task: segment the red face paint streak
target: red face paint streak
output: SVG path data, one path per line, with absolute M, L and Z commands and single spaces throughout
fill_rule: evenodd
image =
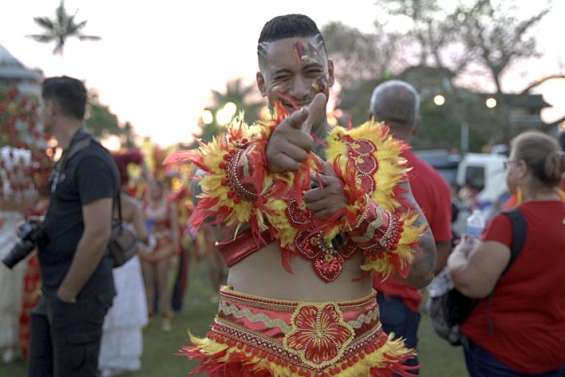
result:
M 294 45 L 294 46 L 298 61 L 300 62 L 303 60 L 305 53 L 305 48 L 304 44 L 300 41 L 297 41 Z
M 293 111 L 295 111 L 299 109 L 299 106 L 297 102 L 292 98 L 283 93 L 279 92 L 275 92 L 276 97 L 285 102 L 291 107 Z

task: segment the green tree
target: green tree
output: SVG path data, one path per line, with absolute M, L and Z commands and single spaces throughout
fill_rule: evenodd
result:
M 26 36 L 39 42 L 46 43 L 55 42 L 55 47 L 52 54 L 63 54 L 65 44 L 68 38 L 75 37 L 82 41 L 87 40 L 100 40 L 100 36 L 85 35 L 80 31 L 86 26 L 87 21 L 76 22 L 75 19 L 76 14 L 70 15 L 65 8 L 64 4 L 64 0 L 62 0 L 55 12 L 55 18 L 52 19 L 48 17 L 35 17 L 34 22 L 45 30 L 42 34 L 35 34 Z
M 500 113 L 504 122 L 503 133 L 505 141 L 509 141 L 514 132 L 510 118 L 509 106 L 505 99 L 505 91 L 502 83 L 504 74 L 517 62 L 534 57 L 539 57 L 536 38 L 532 33 L 532 29 L 548 14 L 549 8 L 545 7 L 527 18 L 519 18 L 516 14 L 516 5 L 505 3 L 493 4 L 492 0 L 479 0 L 471 7 L 460 6 L 456 11 L 456 18 L 461 21 L 462 41 L 467 50 L 476 51 L 475 62 L 487 71 L 496 89 L 496 97 L 500 106 Z
M 85 122 L 86 127 L 97 137 L 103 137 L 109 135 L 120 135 L 123 131 L 120 127 L 118 117 L 112 112 L 108 106 L 103 104 L 99 101 L 98 94 L 93 91 L 89 92 L 88 109 L 88 115 Z
M 385 79 L 398 76 L 415 85 L 422 95 L 423 102 L 422 113 L 424 120 L 423 135 L 419 135 L 416 143 L 431 144 L 433 139 L 446 140 L 451 146 L 458 145 L 461 132 L 468 128 L 470 135 L 470 145 L 473 149 L 494 139 L 508 140 L 512 133 L 506 94 L 502 86 L 503 76 L 512 65 L 521 60 L 537 57 L 535 36 L 531 33 L 548 11 L 547 6 L 529 17 L 517 17 L 516 7 L 509 1 L 495 3 L 489 0 L 475 0 L 468 2 L 460 2 L 451 7 L 440 7 L 438 0 L 379 0 L 379 19 L 384 11 L 389 16 L 388 23 L 394 25 L 397 21 L 410 22 L 405 32 L 387 32 L 386 24 L 376 23 L 375 33 L 366 34 L 350 27 L 339 27 L 337 34 L 335 24 L 329 24 L 324 30 L 330 57 L 340 62 L 339 69 L 347 71 L 337 74 L 354 79 L 342 85 L 340 106 L 351 113 L 354 123 L 366 119 L 369 99 L 374 86 Z M 484 98 L 457 85 L 459 79 L 472 73 L 471 69 L 482 68 L 484 82 L 491 82 L 496 89 L 495 95 L 498 105 L 495 110 L 487 110 L 484 105 Z M 431 101 L 436 94 L 443 94 L 447 100 L 445 106 L 438 107 Z M 420 67 L 425 74 L 415 77 L 401 73 L 411 71 L 410 66 Z M 368 66 L 374 75 L 368 78 L 361 66 Z M 351 46 L 360 49 L 371 49 L 366 52 L 351 52 Z M 377 60 L 375 55 L 382 52 L 386 59 Z M 426 117 L 433 120 L 428 129 Z M 437 111 L 449 113 L 439 117 Z M 431 132 L 434 128 L 442 132 Z M 435 134 L 444 136 L 436 139 Z
M 133 129 L 133 125 L 129 122 L 126 122 L 123 127 L 122 130 L 123 146 L 129 149 L 136 148 L 137 148 L 137 145 L 135 141 L 135 133 Z
M 122 145 L 128 148 L 132 148 L 135 147 L 135 134 L 131 123 L 127 122 L 123 125 L 121 125 L 116 114 L 114 114 L 108 106 L 100 102 L 98 95 L 95 91 L 90 91 L 88 95 L 88 108 L 87 117 L 85 121 L 85 125 L 97 138 L 103 138 L 112 135 L 120 137 L 122 141 Z
M 205 125 L 204 119 L 201 119 L 202 134 L 199 136 L 203 141 L 209 141 L 216 135 L 221 132 L 227 123 L 240 111 L 244 111 L 244 119 L 248 124 L 259 120 L 259 112 L 263 105 L 260 101 L 255 98 L 255 85 L 246 85 L 241 78 L 237 79 L 227 82 L 225 91 L 212 90 L 212 104 L 206 109 L 213 118 L 211 122 Z
M 338 22 L 332 22 L 321 28 L 324 36 L 329 54 L 334 63 L 336 79 L 342 88 L 353 88 L 360 82 L 384 77 L 390 74 L 393 62 L 399 58 L 398 54 L 400 38 L 399 34 L 385 32 L 384 25 L 375 22 L 375 33 L 362 33 L 357 29 Z
M 381 0 L 389 15 L 411 19 L 411 27 L 404 37 L 420 50 L 420 65 L 432 65 L 452 74 L 443 76 L 447 83 L 444 90 L 450 95 L 452 115 L 459 123 L 471 126 L 468 119 L 463 117 L 465 105 L 461 90 L 454 81 L 464 75 L 469 73 L 467 69 L 472 65 L 486 73 L 485 78 L 493 84 L 498 105 L 495 114 L 497 118 L 496 123 L 501 126 L 488 133 L 502 141 L 508 141 L 513 133 L 507 94 L 502 85 L 504 74 L 517 62 L 538 56 L 536 39 L 532 32 L 537 24 L 545 17 L 549 10 L 549 6 L 540 6 L 539 10 L 530 16 L 524 17 L 517 16 L 517 5 L 509 1 L 477 0 L 469 2 L 460 2 L 455 8 L 446 10 L 441 8 L 436 0 Z

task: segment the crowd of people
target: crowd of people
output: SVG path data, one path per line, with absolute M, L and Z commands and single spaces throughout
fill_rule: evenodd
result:
M 409 148 L 420 124 L 420 95 L 409 83 L 392 79 L 379 84 L 366 101 L 369 115 L 363 126 L 329 128 L 326 108 L 335 73 L 316 23 L 306 16 L 293 14 L 272 18 L 262 29 L 258 43 L 258 88 L 276 114 L 272 120 L 250 127 L 238 120 L 216 139 L 192 151 L 175 153 L 149 172 L 139 152 L 112 155 L 82 126 L 88 100 L 83 82 L 66 76 L 44 80 L 42 123 L 64 152 L 52 171 L 47 188 L 39 188 L 32 201 L 10 197 L 10 178 L 4 174 L 0 207 L 0 256 L 5 260 L 24 239 L 15 229 L 32 215 L 42 217 L 35 236 L 26 240 L 30 254 L 10 269 L 0 267 L 0 350 L 5 363 L 22 353 L 28 360 L 28 377 L 111 376 L 141 369 L 144 325 L 158 316 L 162 331 L 171 331 L 173 311 L 181 308 L 186 287 L 187 253 L 205 253 L 211 266 L 211 282 L 218 290 L 219 311 L 205 338 L 193 338 L 179 353 L 200 363 L 191 373 L 204 373 L 212 377 L 319 376 L 417 376 L 423 367 L 417 357 L 420 314 L 425 288 L 445 278 L 462 295 L 474 299 L 472 311 L 459 328 L 469 376 L 565 376 L 565 268 L 562 263 L 565 244 L 565 169 L 565 132 L 559 141 L 538 131 L 524 132 L 513 139 L 507 163 L 507 181 L 510 198 L 500 213 L 489 212 L 492 217 L 482 235 L 465 233 L 457 241 L 453 229 L 453 194 L 445 179 Z M 191 165 L 179 192 L 172 192 L 166 170 Z M 130 250 L 118 239 L 125 229 L 135 235 L 135 251 L 117 267 L 116 254 Z M 521 247 L 507 211 L 512 210 L 523 222 Z M 131 182 L 130 165 L 139 166 L 143 177 Z

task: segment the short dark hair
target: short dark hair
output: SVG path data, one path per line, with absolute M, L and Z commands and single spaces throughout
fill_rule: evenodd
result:
M 259 38 L 258 43 L 274 41 L 287 38 L 300 37 L 310 37 L 318 35 L 322 35 L 316 24 L 310 17 L 300 14 L 289 14 L 275 17 L 269 21 L 264 25 Z
M 83 120 L 85 113 L 87 101 L 87 91 L 82 81 L 68 76 L 60 76 L 58 77 L 52 77 L 44 79 L 42 86 L 42 96 L 44 100 L 54 100 L 60 107 L 65 115 L 73 117 L 79 120 Z

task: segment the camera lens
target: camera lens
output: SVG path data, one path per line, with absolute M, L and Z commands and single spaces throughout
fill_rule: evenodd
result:
M 11 269 L 30 254 L 35 248 L 35 244 L 29 241 L 22 240 L 17 243 L 14 246 L 2 261 L 9 269 Z

